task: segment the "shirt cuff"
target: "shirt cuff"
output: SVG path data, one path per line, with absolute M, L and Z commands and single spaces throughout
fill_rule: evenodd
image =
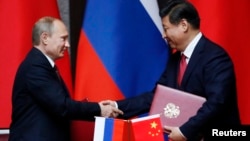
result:
M 118 110 L 118 105 L 116 101 L 114 101 L 115 105 L 115 109 L 116 107 Z

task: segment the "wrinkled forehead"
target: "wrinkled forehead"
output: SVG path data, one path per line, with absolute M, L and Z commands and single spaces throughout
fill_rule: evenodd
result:
M 54 30 L 53 28 L 54 33 L 61 34 L 65 34 L 63 35 L 67 34 L 68 34 L 68 33 L 67 29 L 65 25 L 62 21 L 58 20 L 55 20 L 54 23 L 54 28 L 53 26 Z

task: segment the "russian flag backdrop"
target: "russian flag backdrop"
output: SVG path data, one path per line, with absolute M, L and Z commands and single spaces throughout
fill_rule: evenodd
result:
M 163 71 L 168 58 L 168 47 L 162 36 L 161 32 L 163 31 L 161 24 L 161 20 L 159 16 L 159 11 L 157 1 L 141 0 L 143 1 L 135 0 L 87 0 L 86 5 L 78 48 L 76 67 L 75 90 L 74 98 L 77 100 L 81 100 L 86 97 L 91 101 L 98 101 L 108 99 L 116 100 L 131 97 L 152 89 Z M 77 122 L 73 127 L 73 135 L 76 140 L 82 138 L 88 139 L 84 136 L 90 136 L 88 140 L 93 140 L 93 131 L 89 133 L 91 130 L 78 129 L 85 126 L 76 126 L 82 123 Z

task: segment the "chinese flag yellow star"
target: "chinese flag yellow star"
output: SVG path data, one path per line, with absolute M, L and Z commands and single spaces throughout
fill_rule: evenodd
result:
M 152 128 L 156 129 L 158 124 L 154 121 L 151 123 L 151 128 Z

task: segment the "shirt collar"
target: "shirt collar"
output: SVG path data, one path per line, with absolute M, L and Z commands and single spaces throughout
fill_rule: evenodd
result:
M 198 42 L 202 36 L 202 34 L 200 31 L 195 37 L 188 45 L 184 52 L 183 53 L 187 58 L 189 60 Z
M 55 64 L 54 62 L 49 56 L 45 55 L 45 56 L 48 60 L 52 67 L 53 68 Z

